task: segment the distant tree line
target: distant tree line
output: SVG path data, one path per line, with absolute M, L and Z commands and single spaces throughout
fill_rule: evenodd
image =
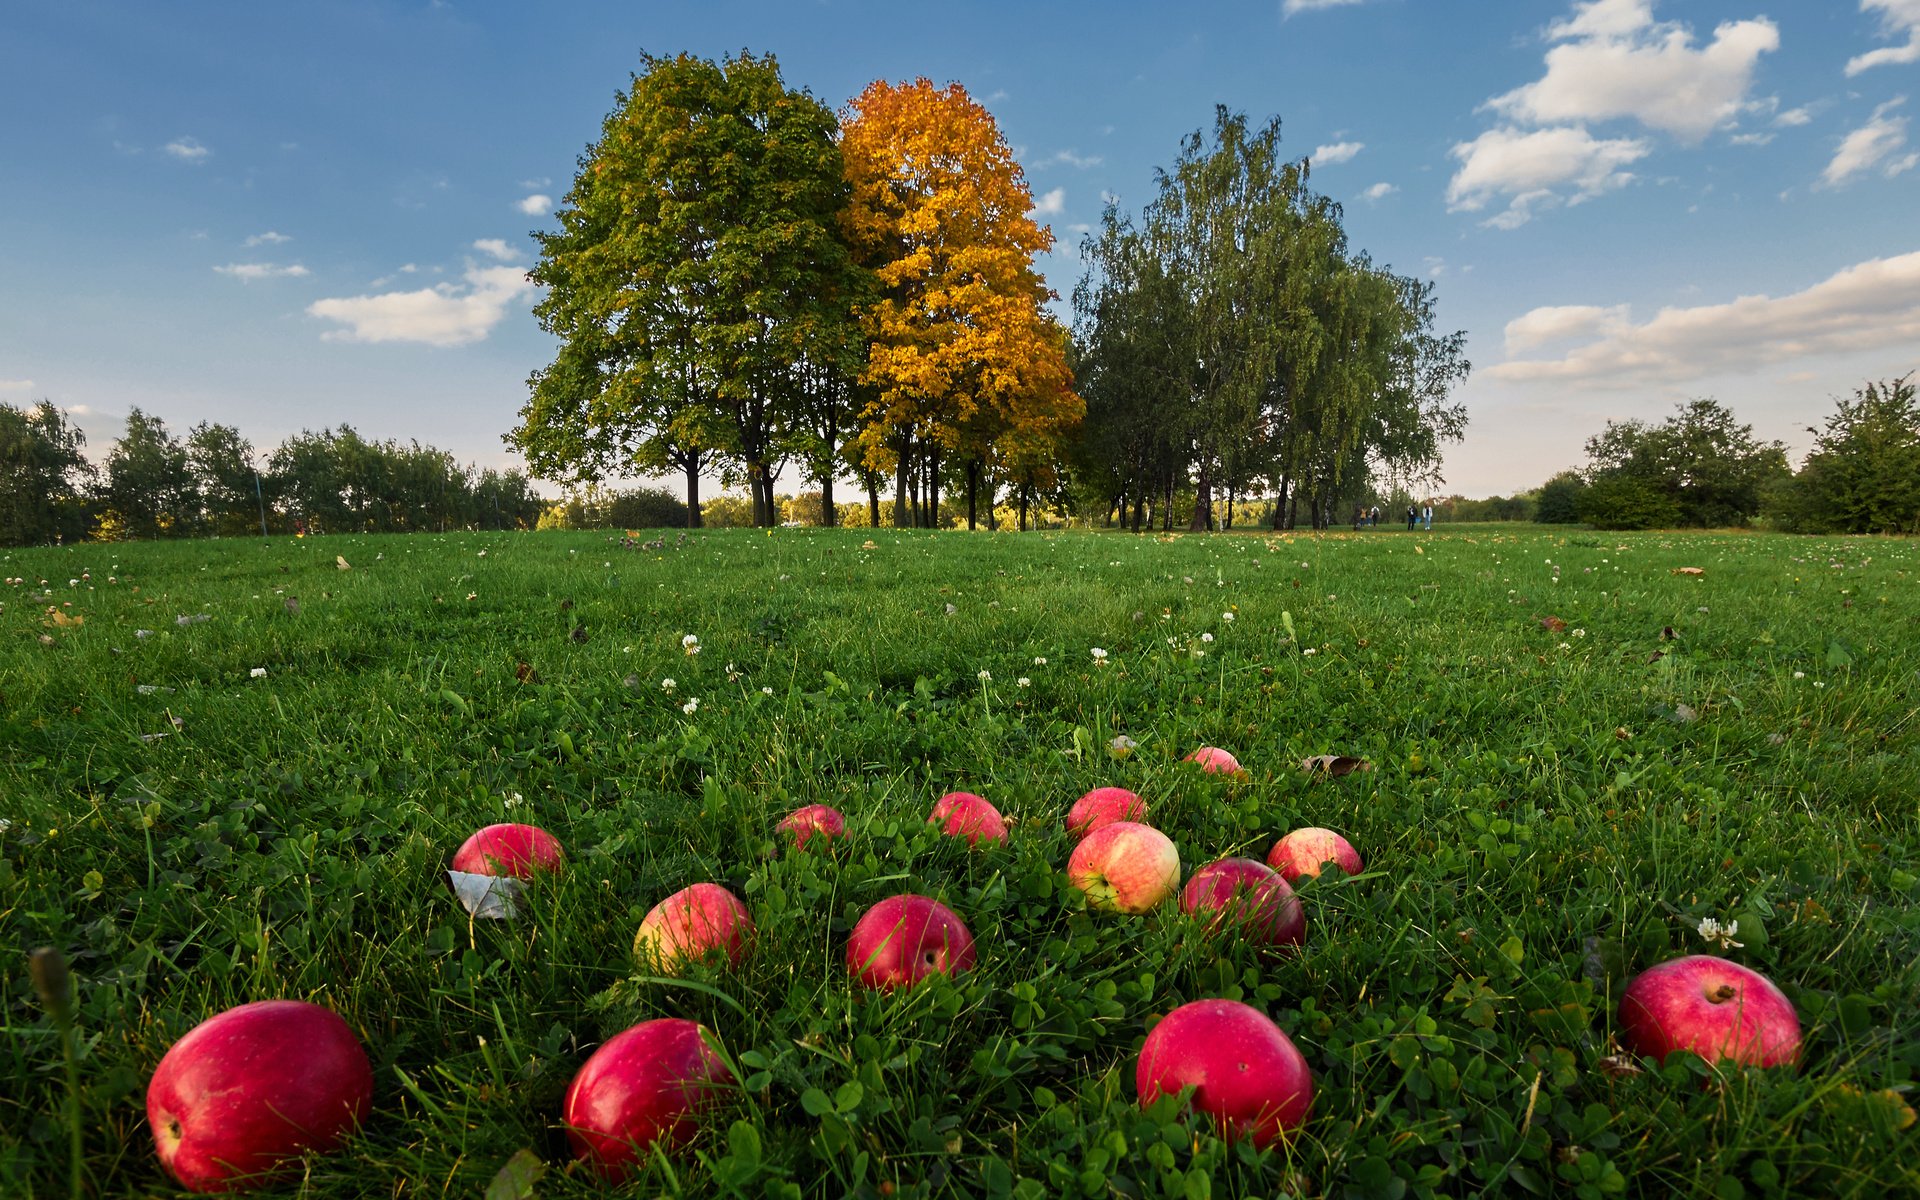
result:
M 1583 523 L 1604 529 L 1741 527 L 1761 517 L 1777 528 L 1805 533 L 1920 533 L 1920 409 L 1912 373 L 1892 380 L 1868 382 L 1850 398 L 1839 398 L 1823 430 L 1813 430 L 1817 440 L 1797 472 L 1791 467 L 1784 443 L 1758 441 L 1727 407 L 1711 398 L 1685 401 L 1664 422 L 1613 421 L 1586 442 L 1587 466 L 1555 475 L 1530 497 L 1533 520 L 1545 523 Z
M 111 540 L 283 533 L 397 532 L 475 528 L 532 529 L 546 503 L 523 473 L 461 466 L 449 452 L 410 443 L 368 441 L 348 426 L 296 435 L 262 457 L 235 427 L 202 421 L 180 438 L 161 419 L 136 408 L 128 414 L 125 431 L 97 466 L 84 455 L 84 434 L 55 406 L 45 400 L 27 410 L 0 402 L 0 544 L 24 544 L 95 539 Z
M 838 115 L 781 80 L 776 60 L 747 53 L 724 61 L 647 57 L 588 148 L 530 276 L 547 289 L 535 313 L 560 344 L 553 362 L 534 373 L 519 426 L 508 436 L 538 475 L 577 488 L 621 475 L 683 474 L 687 524 L 703 524 L 702 475 L 746 488 L 756 525 L 782 521 L 774 483 L 787 464 L 821 494 L 821 520 L 842 523 L 833 485 L 848 476 L 865 492 L 865 525 L 946 526 L 945 496 L 964 496 L 964 524 L 996 524 L 1003 497 L 1016 528 L 1064 511 L 1143 526 L 1225 527 L 1243 500 L 1265 495 L 1264 520 L 1322 527 L 1378 488 L 1434 481 L 1441 445 L 1462 435 L 1466 414 L 1447 394 L 1467 373 L 1462 334 L 1435 331 L 1433 284 L 1392 274 L 1348 246 L 1338 205 L 1308 189 L 1309 163 L 1280 155 L 1278 120 L 1257 127 L 1221 108 L 1211 138 L 1192 134 L 1138 225 L 1112 208 L 1082 249 L 1092 273 L 1076 292 L 1071 332 L 1045 311 L 1050 293 L 1033 260 L 1052 246 L 1021 169 L 990 115 L 958 85 L 873 83 Z

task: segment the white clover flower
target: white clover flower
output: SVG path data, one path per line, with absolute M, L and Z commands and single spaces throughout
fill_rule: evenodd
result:
M 255 667 L 250 670 L 250 678 L 261 678 L 267 675 L 267 669 L 263 667 Z
M 689 657 L 699 654 L 702 648 L 698 636 L 694 634 L 686 634 L 681 640 L 684 651 Z
M 772 696 L 774 693 L 774 689 L 770 686 L 763 686 L 760 690 L 763 695 Z
M 488 554 L 486 550 L 483 549 L 478 552 L 477 557 L 484 557 Z
M 1092 658 L 1096 666 L 1104 667 L 1107 663 L 1108 653 L 1105 649 L 1097 647 L 1093 647 L 1090 652 Z
M 510 809 L 520 806 L 524 800 L 522 794 L 517 792 L 503 793 L 503 804 L 505 808 Z
M 1795 670 L 1792 675 L 1793 679 L 1800 680 L 1805 678 L 1805 671 Z
M 692 715 L 697 712 L 700 706 L 700 702 L 698 698 L 689 698 L 687 702 L 682 705 L 682 712 L 687 715 Z
M 677 687 L 676 681 L 671 678 L 663 678 L 661 682 L 661 686 L 665 692 L 671 693 L 675 691 Z
M 1557 649 L 1562 650 L 1571 650 L 1572 648 L 1571 644 L 1567 642 L 1558 643 Z
M 1221 620 L 1224 622 L 1230 623 L 1235 620 L 1235 614 L 1229 611 L 1221 613 Z
M 1313 647 L 1307 647 L 1302 650 L 1303 656 L 1311 656 L 1317 654 L 1317 648 Z
M 1734 940 L 1738 930 L 1738 920 L 1728 921 L 1724 926 L 1714 918 L 1702 918 L 1697 925 L 1697 931 L 1704 940 L 1716 944 L 1721 948 L 1738 948 L 1744 944 Z
M 1109 743 L 1110 753 L 1116 758 L 1124 758 L 1131 754 L 1138 746 L 1138 742 L 1124 734 L 1115 736 Z
M 1817 689 L 1822 689 L 1827 685 L 1822 681 L 1815 681 L 1812 686 Z
M 986 669 L 981 669 L 977 674 L 977 678 L 981 683 L 990 682 L 992 678 L 990 671 Z
M 1214 639 L 1213 634 L 1209 632 L 1202 632 L 1200 640 L 1204 643 L 1211 643 Z
M 1032 661 L 1033 665 L 1038 666 L 1045 666 L 1048 662 L 1047 658 L 1043 656 L 1035 656 Z
M 1586 631 L 1582 628 L 1577 628 L 1570 631 L 1570 636 L 1574 638 L 1584 638 L 1586 635 Z
M 728 662 L 725 669 L 726 677 L 729 682 L 734 682 L 742 678 L 744 673 L 739 670 L 733 662 Z
M 1017 686 L 1021 688 L 1027 688 L 1031 686 L 1031 678 L 1024 676 L 1018 678 L 1017 682 Z

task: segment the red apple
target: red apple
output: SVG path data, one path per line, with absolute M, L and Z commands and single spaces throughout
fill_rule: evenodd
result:
M 1344 837 L 1330 830 L 1317 827 L 1295 829 L 1282 837 L 1269 852 L 1267 863 L 1276 870 L 1291 884 L 1303 876 L 1319 876 L 1325 864 L 1332 863 L 1349 876 L 1362 874 L 1363 866 L 1360 855 Z
M 1801 1029 L 1791 1002 L 1768 978 L 1743 966 L 1714 956 L 1695 955 L 1664 962 L 1636 976 L 1626 987 L 1618 1007 L 1622 1040 L 1632 1052 L 1662 1061 L 1675 1050 L 1689 1050 L 1707 1061 L 1766 1067 L 1795 1063 L 1800 1049 Z
M 957 974 L 973 967 L 976 957 L 973 938 L 960 918 L 943 904 L 924 896 L 905 894 L 879 901 L 862 916 L 848 936 L 847 965 L 858 982 L 870 988 L 887 990 L 916 983 L 932 974 Z
M 672 975 L 688 962 L 723 956 L 731 964 L 738 964 L 755 929 L 748 912 L 740 900 L 726 888 L 712 883 L 696 883 L 662 900 L 651 909 L 641 923 L 632 948 L 637 960 Z
M 1186 761 L 1193 762 L 1201 766 L 1208 773 L 1236 774 L 1242 769 L 1234 755 L 1223 749 L 1210 746 L 1203 746 L 1188 755 Z
M 242 1004 L 205 1020 L 174 1044 L 159 1062 L 147 1089 L 147 1115 L 162 1165 L 188 1190 L 204 1193 L 258 1185 L 276 1168 L 305 1151 L 330 1151 L 369 1114 L 372 1094 L 372 1070 L 363 1048 L 345 1021 L 327 1008 L 303 1001 L 273 1000 Z
M 654 1142 L 664 1139 L 668 1149 L 686 1143 L 698 1129 L 698 1111 L 717 1102 L 720 1087 L 735 1079 L 720 1055 L 704 1040 L 702 1026 L 691 1020 L 664 1017 L 635 1025 L 605 1043 L 584 1064 L 574 1078 L 564 1100 L 563 1121 L 576 1158 L 588 1160 L 602 1180 L 623 1181 L 636 1159 L 645 1159 Z
M 845 832 L 845 822 L 841 813 L 828 805 L 816 804 L 797 809 L 778 824 L 779 831 L 794 835 L 796 849 L 804 849 L 810 839 L 817 835 L 826 843 L 843 836 Z
M 1069 811 L 1066 821 L 1067 832 L 1078 841 L 1097 828 L 1122 820 L 1143 823 L 1147 820 L 1147 808 L 1142 798 L 1128 789 L 1112 786 L 1092 789 L 1076 801 Z
M 503 823 L 488 826 L 476 832 L 463 843 L 452 860 L 452 869 L 461 872 L 529 879 L 536 870 L 557 871 L 563 866 L 564 856 L 560 843 L 546 831 L 531 825 Z
M 983 798 L 969 793 L 952 793 L 942 799 L 929 819 L 930 823 L 942 823 L 944 832 L 949 836 L 965 838 L 970 846 L 977 846 L 982 840 L 1003 845 L 1008 841 L 1007 829 L 1003 817 L 991 803 Z
M 1302 1125 L 1312 1104 L 1313 1084 L 1309 1065 L 1284 1032 L 1266 1015 L 1244 1003 L 1208 998 L 1183 1005 L 1164 1017 L 1147 1036 L 1137 1061 L 1136 1084 L 1143 1105 L 1192 1085 L 1192 1108 L 1213 1116 L 1224 1137 L 1250 1136 L 1260 1148 Z
M 929 823 L 944 821 L 956 806 L 973 801 L 985 802 L 983 798 L 973 793 L 956 791 L 947 793 L 938 799 L 929 816 Z
M 1162 901 L 1180 885 L 1181 869 L 1177 851 L 1171 840 L 1154 828 L 1130 821 L 1116 821 L 1090 832 L 1072 851 L 1068 865 L 1069 882 L 1087 894 L 1092 907 L 1135 913 L 1144 913 Z
M 1195 872 L 1182 892 L 1181 909 L 1190 915 L 1210 914 L 1206 929 L 1210 934 L 1228 925 L 1241 930 L 1248 939 L 1267 947 L 1295 949 L 1304 941 L 1305 919 L 1303 908 L 1287 882 L 1274 870 L 1250 858 L 1234 857 L 1213 862 Z

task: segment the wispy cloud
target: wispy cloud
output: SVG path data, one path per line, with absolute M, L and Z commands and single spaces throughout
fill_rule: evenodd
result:
M 1080 169 L 1088 169 L 1102 165 L 1104 158 L 1097 155 L 1081 155 L 1072 149 L 1063 149 L 1033 163 L 1036 169 L 1060 165 L 1068 166 Z
M 1802 106 L 1783 111 L 1774 117 L 1773 122 L 1777 127 L 1799 127 L 1810 123 L 1813 119 L 1812 106 Z
M 1884 163 L 1883 172 L 1890 178 L 1912 168 L 1917 163 L 1914 153 L 1891 159 L 1906 143 L 1907 117 L 1893 115 L 1893 110 L 1903 105 L 1907 97 L 1899 96 L 1876 107 L 1866 124 L 1846 135 L 1822 175 L 1822 184 L 1828 187 L 1838 187 Z
M 1494 378 L 1518 382 L 1544 381 L 1596 387 L 1622 387 L 1689 380 L 1721 373 L 1734 373 L 1820 355 L 1903 348 L 1920 344 L 1920 251 L 1890 258 L 1869 260 L 1844 269 L 1805 290 L 1780 297 L 1744 296 L 1719 304 L 1664 309 L 1646 322 L 1634 324 L 1626 307 L 1572 306 L 1536 309 L 1507 324 L 1509 354 L 1557 340 L 1595 338 L 1556 357 L 1508 361 L 1489 369 Z
M 1066 194 L 1064 188 L 1053 188 L 1035 200 L 1034 205 L 1034 210 L 1037 214 L 1046 215 L 1058 215 L 1064 211 L 1065 198 Z
M 1365 189 L 1361 194 L 1362 198 L 1370 202 L 1376 202 L 1398 191 L 1396 185 L 1382 181 L 1374 184 Z
M 265 232 L 247 237 L 244 242 L 244 246 L 250 248 L 265 244 L 282 244 L 292 240 L 291 236 L 270 230 Z
M 21 380 L 8 380 L 0 379 L 0 391 L 31 391 L 35 385 L 34 381 L 29 379 Z
M 1283 0 L 1283 17 L 1290 17 L 1299 13 L 1363 4 L 1368 0 Z
M 537 193 L 528 196 L 517 202 L 515 206 L 521 213 L 532 216 L 547 216 L 553 211 L 553 198 L 549 195 L 542 193 Z
M 249 283 L 260 280 L 276 278 L 295 278 L 308 276 L 311 272 L 299 263 L 284 265 L 269 263 L 231 263 L 212 267 L 215 272 Z
M 472 248 L 501 261 L 510 262 L 520 257 L 518 251 L 499 238 L 484 238 L 472 242 Z
M 1920 0 L 1861 0 L 1860 12 L 1879 12 L 1883 35 L 1892 38 L 1905 34 L 1905 44 L 1880 48 L 1854 57 L 1846 64 L 1845 73 L 1850 77 L 1877 66 L 1910 64 L 1920 61 Z
M 1317 165 L 1335 165 L 1351 161 L 1364 149 L 1364 143 L 1353 141 L 1343 141 L 1330 144 L 1317 146 L 1308 157 L 1311 162 Z
M 211 153 L 210 149 L 196 139 L 190 136 L 183 136 L 165 144 L 162 148 L 163 152 L 177 159 L 196 164 L 204 161 Z
M 411 291 L 318 300 L 307 307 L 308 314 L 344 326 L 324 333 L 325 340 L 368 343 L 411 342 L 440 347 L 458 347 L 483 340 L 504 318 L 511 307 L 534 288 L 521 269 L 506 266 L 472 267 L 464 273 L 462 285 L 448 284 Z
M 1446 190 L 1451 211 L 1481 212 L 1495 197 L 1509 197 L 1508 209 L 1484 222 L 1494 228 L 1515 229 L 1542 208 L 1583 200 L 1626 186 L 1635 177 L 1623 168 L 1650 153 L 1649 143 L 1639 139 L 1596 139 L 1583 128 L 1569 127 L 1525 132 L 1510 128 L 1492 129 L 1473 141 L 1455 145 L 1450 153 L 1462 163 Z

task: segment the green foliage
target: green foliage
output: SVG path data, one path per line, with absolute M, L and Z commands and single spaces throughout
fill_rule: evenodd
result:
M 1802 530 L 1859 533 L 1920 533 L 1920 407 L 1912 374 L 1888 381 L 1869 382 L 1850 399 L 1841 398 L 1792 484 L 1777 491 L 1771 511 L 1788 527 Z
M 1540 487 L 1534 504 L 1533 521 L 1545 524 L 1575 524 L 1582 520 L 1580 509 L 1587 489 L 1587 481 L 1576 471 L 1564 471 L 1555 475 Z
M 22 409 L 0 401 L 0 545 L 19 545 L 74 539 L 86 533 L 87 521 L 83 493 L 95 470 L 83 455 L 84 436 L 53 403 L 44 400 L 30 409 Z
M 450 528 L 532 529 L 546 506 L 523 472 L 462 468 L 448 452 L 413 443 L 369 442 L 347 425 L 317 433 L 306 431 L 283 442 L 272 454 L 264 485 L 273 518 L 283 532 L 295 528 L 311 533 L 444 531 Z
M 1920 817 L 1920 728 L 1911 720 L 1920 546 L 1906 542 L 1689 534 L 1576 537 L 1479 529 L 1409 537 L 963 537 L 908 531 L 708 530 L 645 552 L 609 550 L 605 533 L 236 540 L 1 551 L 0 666 L 0 946 L 59 946 L 72 966 L 78 1098 L 89 1196 L 169 1195 L 141 1121 L 141 1089 L 164 1050 L 210 1013 L 244 1001 L 297 995 L 339 1010 L 365 1041 L 377 1071 L 372 1117 L 341 1152 L 312 1159 L 281 1194 L 320 1198 L 608 1194 L 571 1161 L 557 1118 L 569 1078 L 601 1041 L 642 1018 L 692 1016 L 719 1035 L 741 1079 L 689 1150 L 651 1163 L 622 1195 L 757 1196 L 1783 1195 L 1877 1199 L 1920 1191 L 1908 1122 L 1920 1065 Z M 1066 806 L 1101 783 L 1140 791 L 1192 870 L 1309 824 L 1340 828 L 1367 856 L 1365 874 L 1302 883 L 1309 937 L 1301 955 L 1273 959 L 1232 938 L 1204 939 L 1171 902 L 1138 919 L 1090 914 L 1064 882 Z M 1262 1155 L 1167 1102 L 1137 1105 L 1133 1057 L 1159 1014 L 1207 995 L 1244 999 L 1286 1027 L 1316 1072 L 1314 1114 L 1298 1141 Z M 1739 922 L 1733 958 L 1768 974 L 1796 1004 L 1808 1036 L 1800 1069 L 1714 1074 L 1688 1055 L 1624 1075 L 1613 1013 L 1627 974 L 1708 946 L 1697 930 L 1706 917 Z M 17 958 L 0 975 L 0 1195 L 67 1195 L 62 1042 Z M 845 979 L 846 931 L 867 904 L 908 888 L 946 898 L 980 940 L 976 972 L 891 997 L 857 994 Z M 635 926 L 658 899 L 693 881 L 719 881 L 745 899 L 759 932 L 746 963 L 663 983 L 627 961 Z M 569 870 L 532 888 L 519 921 L 470 922 L 440 883 L 448 853 L 475 827 L 531 820 L 565 842 Z M 953 787 L 983 793 L 1013 819 L 1008 848 L 971 853 L 924 824 L 933 797 Z M 816 801 L 844 811 L 852 836 L 823 852 L 793 853 L 772 832 L 781 814 Z M 1234 749 L 1248 777 L 1206 777 L 1178 760 L 1202 742 Z M 1296 768 L 1320 752 L 1361 755 L 1376 769 L 1335 780 Z
M 125 431 L 107 453 L 98 499 L 104 511 L 101 520 L 120 537 L 147 539 L 163 536 L 187 536 L 199 531 L 201 498 L 186 446 L 167 429 L 164 421 L 135 407 L 127 415 Z
M 1738 425 L 1730 409 L 1713 399 L 1683 401 L 1673 416 L 1654 426 L 1633 420 L 1611 423 L 1587 442 L 1589 493 L 1575 502 L 1582 519 L 1608 528 L 1709 527 L 1745 526 L 1760 510 L 1762 497 L 1772 483 L 1790 474 L 1783 443 L 1758 443 L 1750 426 Z

